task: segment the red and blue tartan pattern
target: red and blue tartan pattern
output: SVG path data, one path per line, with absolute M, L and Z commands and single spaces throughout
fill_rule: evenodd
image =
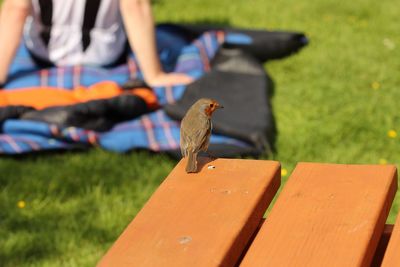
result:
M 162 108 L 158 110 L 131 120 L 116 124 L 113 128 L 106 132 L 98 132 L 72 127 L 63 128 L 41 122 L 11 119 L 4 122 L 0 131 L 0 154 L 19 154 L 37 151 L 50 150 L 71 149 L 77 147 L 99 146 L 106 150 L 118 152 L 125 152 L 135 149 L 146 149 L 157 152 L 179 149 L 179 132 L 180 122 L 170 119 Z M 23 88 L 41 86 L 49 86 L 70 89 L 80 85 L 87 86 L 106 80 L 123 84 L 130 79 L 143 77 L 133 54 L 129 56 L 126 64 L 110 68 L 83 66 L 53 67 L 46 69 L 39 69 L 31 58 L 25 46 L 21 46 L 10 69 L 9 78 L 4 90 L 19 90 Z M 206 32 L 190 43 L 186 43 L 178 37 L 169 32 L 157 31 L 157 39 L 161 61 L 165 69 L 188 74 L 195 78 L 199 78 L 206 72 L 210 70 L 210 61 L 224 41 L 224 32 L 217 31 Z M 177 84 L 172 86 L 162 86 L 153 88 L 161 106 L 177 101 L 183 94 L 186 88 L 184 85 Z M 244 142 L 225 136 L 213 134 L 211 138 L 211 143 L 226 144 L 233 144 L 239 146 L 247 146 Z

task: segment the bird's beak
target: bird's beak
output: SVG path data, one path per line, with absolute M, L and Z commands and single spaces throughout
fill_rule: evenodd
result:
M 217 108 L 221 109 L 225 107 L 223 106 L 219 104 L 218 103 Z

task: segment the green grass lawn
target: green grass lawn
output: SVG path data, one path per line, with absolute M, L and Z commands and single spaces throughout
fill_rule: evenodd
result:
M 270 62 L 265 65 L 276 84 L 273 106 L 279 132 L 276 154 L 267 158 L 281 161 L 288 177 L 298 161 L 345 163 L 400 163 L 400 135 L 391 139 L 388 135 L 390 129 L 400 134 L 400 114 L 398 110 L 400 95 L 400 37 L 397 23 L 400 13 L 397 2 L 388 0 L 374 1 L 363 0 L 345 1 L 321 0 L 296 1 L 192 0 L 156 1 L 155 12 L 158 21 L 190 22 L 194 23 L 205 22 L 252 28 L 293 30 L 306 32 L 312 43 L 298 54 L 285 59 Z M 127 155 L 120 155 L 95 149 L 88 152 L 72 153 L 60 153 L 14 158 L 0 157 L 0 266 L 94 266 L 174 166 L 177 162 L 164 155 L 156 155 L 145 152 L 134 152 Z M 397 197 L 388 221 L 393 223 L 400 201 Z

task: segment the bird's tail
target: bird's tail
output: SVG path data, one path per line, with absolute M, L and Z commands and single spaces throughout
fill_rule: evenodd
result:
M 189 173 L 197 172 L 197 153 L 192 152 L 188 152 L 188 159 L 186 167 L 186 172 Z

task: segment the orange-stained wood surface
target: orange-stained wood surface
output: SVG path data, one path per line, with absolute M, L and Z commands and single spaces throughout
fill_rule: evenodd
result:
M 259 224 L 265 211 L 279 187 L 280 183 L 280 164 L 274 161 L 222 159 L 218 159 L 210 162 L 206 158 L 201 158 L 199 164 L 201 171 L 195 174 L 187 174 L 185 170 L 186 158 L 181 161 L 159 187 L 153 195 L 98 264 L 98 266 L 190 266 L 232 266 L 236 263 L 247 243 Z
M 240 266 L 328 266 L 369 266 L 382 233 L 389 210 L 397 188 L 396 167 L 388 165 L 343 165 L 331 164 L 299 163 L 295 169 L 279 196 L 271 211 L 246 254 Z
M 381 266 L 384 267 L 400 266 L 400 214 L 398 214 L 397 217 L 393 230 L 390 237 L 389 241 Z

